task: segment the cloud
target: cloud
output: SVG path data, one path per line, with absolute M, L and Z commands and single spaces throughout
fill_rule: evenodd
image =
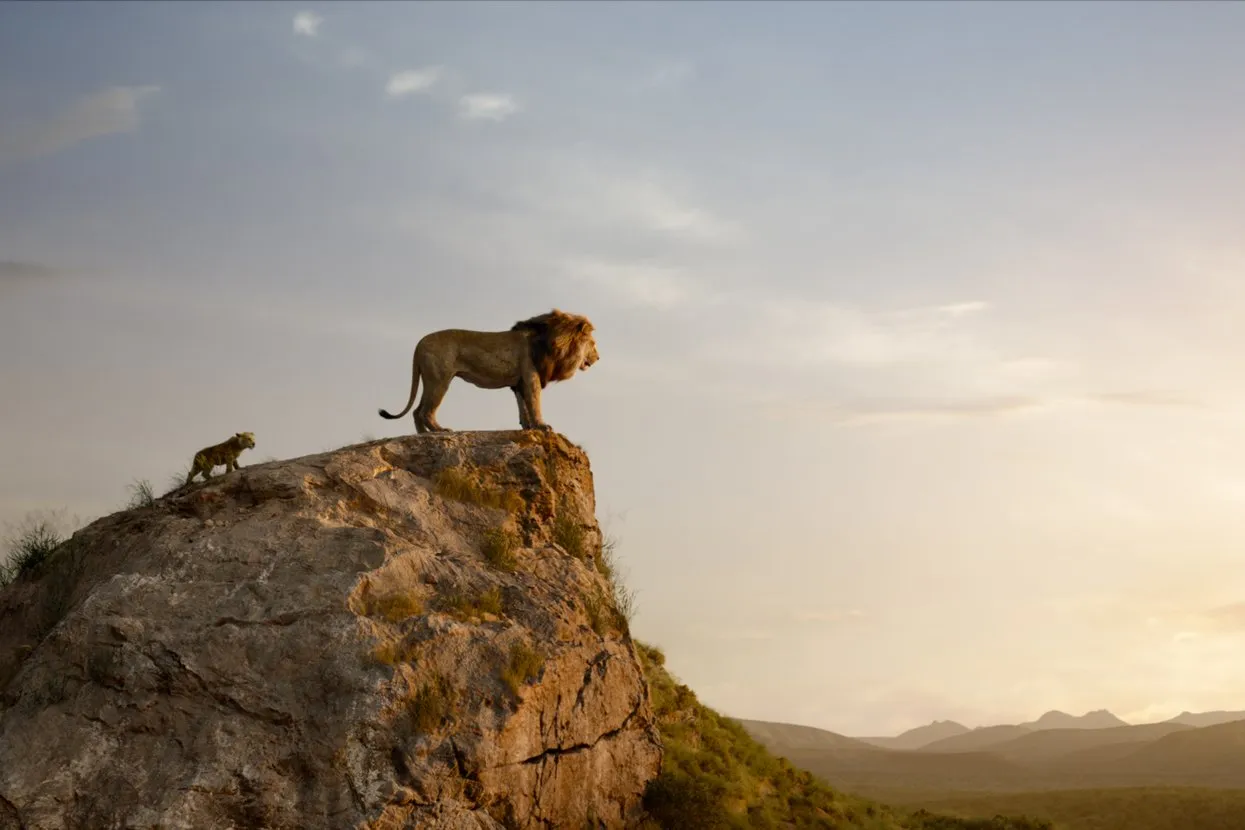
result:
M 0 260 L 0 284 L 11 282 L 50 278 L 59 274 L 56 270 L 38 263 L 8 260 Z
M 739 228 L 715 215 L 708 210 L 679 197 L 669 186 L 661 183 L 653 176 L 620 176 L 603 183 L 602 193 L 613 210 L 659 232 L 694 238 L 703 241 L 716 242 L 739 237 Z
M 902 364 L 923 365 L 954 362 L 966 365 L 1000 361 L 975 334 L 958 320 L 965 315 L 945 312 L 946 306 L 890 312 L 874 312 L 833 303 L 819 303 L 790 299 L 753 296 L 737 298 L 733 302 L 747 317 L 748 336 L 726 344 L 714 344 L 715 351 L 725 347 L 735 360 L 771 362 L 779 354 L 784 363 L 797 366 L 834 365 L 862 367 L 877 367 Z
M 428 91 L 437 84 L 443 74 L 443 66 L 429 66 L 418 69 L 402 71 L 392 74 L 386 86 L 386 93 L 392 97 L 401 97 L 406 95 Z
M 307 10 L 303 10 L 294 15 L 293 20 L 293 32 L 297 35 L 309 37 L 318 37 L 319 29 L 324 20 L 324 18 L 313 11 Z
M 627 305 L 638 305 L 665 310 L 684 303 L 696 296 L 696 291 L 681 268 L 653 263 L 621 263 L 590 259 L 575 259 L 565 263 L 564 268 L 569 278 L 586 281 L 604 288 Z
M 483 120 L 502 121 L 520 110 L 520 105 L 511 95 L 502 93 L 475 93 L 462 96 L 459 100 L 459 115 L 468 120 Z
M 75 101 L 58 114 L 47 118 L 0 125 L 0 163 L 13 162 L 50 154 L 66 149 L 89 139 L 113 134 L 132 133 L 137 129 L 139 121 L 139 102 L 161 90 L 159 86 L 114 86 Z

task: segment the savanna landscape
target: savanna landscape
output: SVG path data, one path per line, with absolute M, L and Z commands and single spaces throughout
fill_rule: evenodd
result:
M 742 721 L 745 730 L 768 749 L 840 788 L 890 802 L 974 818 L 1006 814 L 1034 816 L 1073 830 L 1140 828 L 1144 830 L 1185 827 L 1226 828 L 1239 826 L 1245 816 L 1245 712 L 1184 713 L 1161 723 L 1129 725 L 1102 709 L 1077 717 L 1054 710 L 1029 723 L 968 728 L 953 722 L 938 722 L 891 737 L 851 738 L 818 729 L 766 722 Z

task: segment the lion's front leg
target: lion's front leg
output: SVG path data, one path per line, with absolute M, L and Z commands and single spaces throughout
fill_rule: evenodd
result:
M 521 383 L 522 396 L 527 408 L 528 424 L 523 428 L 527 429 L 552 430 L 552 427 L 543 421 L 541 409 L 541 388 L 538 375 L 534 372 L 526 374 Z
M 518 409 L 520 424 L 522 429 L 526 430 L 532 428 L 532 421 L 526 398 L 520 383 L 511 388 L 515 396 Z

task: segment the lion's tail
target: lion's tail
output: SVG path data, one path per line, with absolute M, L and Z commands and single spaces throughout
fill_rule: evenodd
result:
M 379 409 L 380 416 L 387 419 L 395 419 L 403 417 L 411 408 L 416 398 L 420 378 L 419 361 L 419 348 L 417 346 L 413 355 L 412 362 L 412 378 L 409 398 L 401 412 L 395 414 L 391 414 L 383 408 Z

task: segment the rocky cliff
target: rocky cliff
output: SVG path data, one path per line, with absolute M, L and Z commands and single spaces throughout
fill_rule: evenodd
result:
M 640 662 L 602 570 L 591 473 L 585 453 L 555 434 L 504 432 L 430 435 L 373 442 L 300 459 L 249 466 L 97 521 L 77 533 L 37 569 L 0 591 L 0 828 L 381 828 L 621 827 L 636 818 L 644 785 L 658 773 L 662 751 Z

